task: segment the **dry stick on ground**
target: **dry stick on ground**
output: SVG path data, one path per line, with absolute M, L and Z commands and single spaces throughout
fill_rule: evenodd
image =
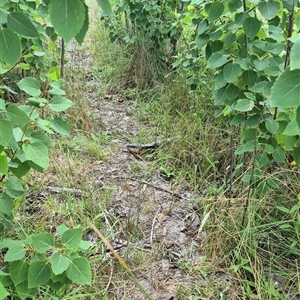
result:
M 139 182 L 147 185 L 158 190 L 165 192 L 173 196 L 181 199 L 190 201 L 191 199 L 188 198 L 180 195 L 180 194 L 173 192 L 164 188 L 163 188 L 151 183 L 144 180 L 138 179 L 139 178 L 129 177 L 117 176 L 114 178 L 129 180 L 127 179 Z
M 95 225 L 89 220 L 87 220 L 90 227 L 99 237 L 103 242 L 107 248 L 111 251 L 114 256 L 129 275 L 132 279 L 136 285 L 137 285 L 144 295 L 148 300 L 153 300 L 153 298 L 152 298 L 141 284 L 137 278 L 130 269 L 125 262 L 121 257 L 114 249 L 107 239 L 106 239 Z

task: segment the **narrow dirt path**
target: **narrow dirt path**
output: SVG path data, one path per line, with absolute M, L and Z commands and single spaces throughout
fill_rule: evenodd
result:
M 90 56 L 76 53 L 76 44 L 70 52 L 71 58 L 71 64 L 81 66 L 87 75 L 83 76 L 86 80 L 86 97 L 89 102 L 90 111 L 97 123 L 102 124 L 99 130 L 106 131 L 112 145 L 109 158 L 93 167 L 91 182 L 98 188 L 102 186 L 113 186 L 115 190 L 108 208 L 109 216 L 114 216 L 117 221 L 113 227 L 107 228 L 107 234 L 115 238 L 112 242 L 137 276 L 142 284 L 154 299 L 163 300 L 180 299 L 176 297 L 178 285 L 189 286 L 200 283 L 195 282 L 195 278 L 179 268 L 180 264 L 185 262 L 191 267 L 202 263 L 201 248 L 204 236 L 204 232 L 199 232 L 200 220 L 198 213 L 193 207 L 192 194 L 188 191 L 178 194 L 170 189 L 170 183 L 163 178 L 157 170 L 146 182 L 137 176 L 132 168 L 145 169 L 151 163 L 141 159 L 128 151 L 127 146 L 138 134 L 143 125 L 131 112 L 130 103 L 121 95 L 111 95 L 97 96 L 98 87 L 103 87 L 102 79 L 93 76 L 88 70 L 92 64 Z M 143 295 L 130 279 L 126 278 L 121 282 L 115 283 L 113 277 L 109 292 L 111 299 L 144 299 Z
M 98 181 L 102 184 L 116 187 L 110 206 L 110 214 L 117 216 L 118 238 L 127 241 L 122 251 L 130 262 L 137 250 L 143 258 L 143 263 L 138 266 L 130 265 L 144 286 L 155 299 L 175 299 L 178 284 L 193 284 L 193 278 L 180 270 L 175 264 L 180 260 L 189 261 L 193 264 L 197 264 L 201 258 L 200 252 L 202 237 L 198 232 L 200 222 L 199 217 L 193 208 L 192 202 L 188 198 L 192 196 L 188 193 L 177 195 L 170 190 L 169 183 L 162 178 L 158 171 L 145 182 L 137 177 L 131 169 L 132 164 L 138 165 L 142 169 L 147 167 L 148 162 L 140 160 L 128 151 L 126 145 L 130 142 L 127 137 L 137 135 L 140 127 L 142 126 L 136 118 L 128 112 L 127 104 L 101 98 L 96 100 L 94 104 L 98 106 L 100 120 L 107 131 L 113 146 L 114 150 L 109 160 L 100 164 L 95 174 Z M 130 280 L 114 288 L 111 292 L 116 299 L 143 299 L 142 295 Z M 131 232 L 134 236 L 129 236 Z

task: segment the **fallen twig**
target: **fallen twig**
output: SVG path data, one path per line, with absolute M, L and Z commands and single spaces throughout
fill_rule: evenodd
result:
M 153 300 L 153 298 L 152 298 L 141 284 L 137 278 L 127 265 L 123 259 L 121 257 L 114 249 L 110 243 L 102 234 L 96 226 L 89 220 L 88 219 L 88 223 L 90 227 L 99 237 L 103 242 L 107 248 L 111 251 L 114 256 L 119 262 L 121 265 L 130 276 L 135 283 L 139 288 L 147 299 L 149 300 Z

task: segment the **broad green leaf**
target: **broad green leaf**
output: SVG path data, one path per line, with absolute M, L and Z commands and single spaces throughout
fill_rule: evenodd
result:
M 211 22 L 212 22 L 218 19 L 222 14 L 224 10 L 224 4 L 221 2 L 217 2 L 219 1 L 215 2 L 214 2 L 210 5 L 209 6 L 208 17 L 208 21 Z
M 206 45 L 207 45 L 208 41 L 209 43 L 210 37 L 208 34 L 203 34 L 196 37 L 196 44 L 199 49 L 200 49 Z
M 80 244 L 79 245 L 80 248 L 84 250 L 86 250 L 90 248 L 91 244 L 89 241 L 87 241 L 81 240 Z
M 297 164 L 298 165 L 300 165 L 300 146 L 299 146 L 295 148 L 294 147 L 293 153 L 293 157 L 295 161 Z
M 198 26 L 197 33 L 199 35 L 203 34 L 207 29 L 208 27 L 208 21 L 205 19 L 201 21 Z
M 79 258 L 75 258 L 71 261 L 69 266 L 66 272 L 68 278 L 74 282 L 74 283 L 81 284 L 86 284 L 90 285 L 91 283 L 91 269 L 88 260 L 84 257 L 77 257 Z
M 28 272 L 28 288 L 33 288 L 38 287 L 48 282 L 51 276 L 51 268 L 49 264 L 45 261 L 35 261 L 30 264 Z
M 258 8 L 261 14 L 265 19 L 270 20 L 274 18 L 277 14 L 279 10 L 280 6 L 278 2 L 274 1 L 269 1 L 267 2 L 261 1 L 258 6 Z
M 44 98 L 29 97 L 27 100 L 29 105 L 39 108 L 44 107 L 48 102 L 48 100 Z
M 0 174 L 5 175 L 7 175 L 8 169 L 8 164 L 6 154 L 5 152 L 1 152 L 0 155 Z M 1 212 L 1 207 L 0 210 Z
M 30 160 L 32 160 L 32 162 L 44 169 L 48 168 L 49 162 L 48 150 L 47 148 L 43 143 L 39 142 L 34 142 L 36 143 L 27 144 L 23 144 L 22 147 L 23 150 Z
M 295 24 L 299 30 L 300 28 L 300 12 L 299 12 L 295 14 Z
M 11 12 L 8 16 L 7 21 L 8 27 L 14 31 L 22 36 L 30 38 L 38 37 L 39 33 L 34 25 L 26 14 L 22 12 Z
M 19 88 L 21 90 L 27 93 L 28 95 L 33 96 L 38 96 L 41 94 L 40 85 L 37 79 L 33 77 L 28 77 L 21 80 L 17 83 L 17 85 Z
M 251 39 L 252 39 L 256 36 L 259 31 L 261 27 L 261 22 L 256 18 L 253 17 L 249 17 L 245 19 L 243 23 L 243 28 L 246 35 Z
M 18 261 L 14 261 L 10 264 L 9 268 L 9 272 L 12 280 L 15 285 L 17 285 L 27 280 L 28 267 L 28 263 L 26 261 L 20 260 Z
M 66 94 L 66 92 L 64 90 L 57 88 L 54 87 L 52 88 L 48 91 L 50 95 L 57 96 L 65 96 Z
M 9 296 L 9 294 L 1 282 L 0 283 L 0 300 L 6 299 L 7 296 Z
M 289 151 L 293 150 L 295 145 L 297 141 L 297 137 L 295 136 L 286 136 L 284 143 L 284 149 L 288 151 Z
M 97 0 L 97 2 L 98 4 L 106 15 L 112 15 L 111 5 L 110 4 L 108 0 Z
M 21 162 L 20 160 L 16 159 L 14 162 L 17 160 L 18 166 L 15 168 L 10 168 L 10 170 L 17 178 L 21 178 L 22 177 L 29 172 L 30 168 L 28 161 Z M 17 156 L 18 157 L 19 157 L 18 153 Z
M 229 63 L 227 64 L 226 64 L 223 70 L 223 74 L 224 78 L 227 82 L 231 82 L 236 79 L 239 75 L 241 70 L 241 68 L 238 64 L 234 63 Z
M 298 126 L 300 130 L 300 104 L 296 110 L 296 121 L 298 125 Z
M 300 134 L 300 132 L 296 119 L 293 119 L 293 120 L 289 122 L 289 123 L 286 127 L 283 133 L 284 135 L 289 136 L 295 136 Z
M 247 119 L 244 123 L 244 125 L 250 127 L 254 127 L 258 125 L 261 120 L 260 120 L 261 118 L 259 114 L 254 114 L 256 115 L 253 115 L 248 118 Z
M 44 132 L 40 131 L 34 131 L 31 136 L 30 138 L 30 142 L 32 143 L 36 142 L 40 142 L 44 144 L 47 148 L 49 148 L 52 141 L 51 140 Z
M 53 81 L 58 81 L 60 78 L 60 73 L 58 67 L 54 67 L 50 69 L 47 75 L 47 77 Z
M 68 269 L 70 263 L 69 259 L 62 255 L 61 253 L 55 252 L 52 257 L 51 260 L 51 265 L 53 273 L 56 275 L 60 274 L 67 270 L 67 267 Z
M 24 245 L 18 244 L 10 247 L 5 255 L 4 260 L 5 262 L 9 262 L 21 260 L 25 257 L 26 251 L 23 246 Z
M 50 121 L 45 119 L 40 118 L 39 117 L 36 121 L 38 127 L 43 130 L 50 134 L 53 134 L 54 133 L 51 129 Z
M 80 228 L 73 228 L 75 229 L 70 229 L 64 232 L 61 237 L 61 241 L 64 245 L 66 248 L 70 248 L 72 249 L 78 247 L 81 241 L 82 237 L 82 229 Z
M 287 69 L 277 78 L 271 90 L 271 94 L 269 102 L 272 107 L 279 107 L 283 108 L 292 107 L 298 107 L 300 104 L 300 69 L 292 70 Z
M 76 41 L 81 45 L 82 45 L 84 38 L 88 30 L 89 26 L 89 19 L 88 8 L 86 4 L 84 4 L 85 10 L 85 18 L 84 23 L 81 29 L 77 35 L 75 37 Z
M 278 133 L 279 125 L 278 121 L 274 120 L 266 120 L 265 124 L 266 128 L 269 132 L 273 134 L 277 134 Z
M 281 72 L 279 66 L 269 66 L 265 68 L 264 71 L 265 74 L 270 76 L 277 77 Z
M 17 177 L 11 176 L 7 179 L 6 183 L 6 187 L 7 187 L 6 191 L 5 191 L 7 195 L 13 198 L 16 198 L 20 196 L 24 193 L 24 188 L 21 182 Z
M 273 146 L 269 144 L 268 143 L 265 147 L 265 149 L 266 153 L 270 154 L 274 153 L 275 150 Z
M 85 16 L 85 8 L 84 3 L 80 0 L 51 0 L 49 7 L 49 13 L 51 22 L 53 26 L 57 32 L 65 41 L 67 43 L 78 34 L 82 28 L 84 24 Z
M 11 30 L 6 28 L 1 29 L 0 27 L 0 61 L 2 61 L 8 64 L 13 65 L 19 60 L 21 53 L 21 44 L 19 36 Z
M 54 241 L 52 234 L 48 233 L 42 233 L 40 234 L 36 234 L 32 236 L 32 244 L 35 250 L 39 253 L 45 253 L 52 248 Z
M 230 32 L 229 32 L 225 38 L 224 39 L 224 44 L 228 46 L 229 45 L 233 44 L 236 40 L 236 35 Z
M 284 163 L 285 161 L 285 152 L 281 147 L 277 147 L 272 155 L 274 160 L 279 163 Z
M 242 1 L 238 0 L 230 0 L 230 2 L 228 4 L 228 8 L 230 11 L 231 12 L 236 12 L 242 5 Z
M 291 49 L 290 64 L 290 68 L 291 70 L 300 69 L 300 40 L 293 45 Z
M 256 155 L 255 162 L 258 168 L 261 168 L 267 165 L 269 161 L 268 157 L 266 155 L 262 154 L 257 153 L 259 154 Z
M 226 91 L 226 97 L 228 100 L 232 100 L 236 98 L 238 95 L 240 91 L 240 89 L 236 86 L 232 84 L 231 84 L 227 86 Z
M 230 121 L 230 125 L 238 126 L 239 125 L 243 124 L 245 120 L 245 118 L 244 114 L 237 114 L 235 115 L 234 115 L 232 119 Z
M 18 125 L 24 125 L 28 122 L 30 121 L 30 120 L 26 113 L 20 109 L 17 105 L 12 104 L 7 107 L 7 117 L 9 121 L 13 124 Z
M 58 133 L 62 135 L 69 135 L 69 131 L 68 124 L 65 120 L 59 117 L 60 118 L 55 118 L 51 120 L 50 119 L 50 124 L 53 130 Z
M 0 194 L 0 213 L 2 214 L 11 215 L 13 208 L 13 203 L 12 199 L 8 196 L 4 194 Z
M 57 228 L 57 232 L 61 237 L 62 235 L 65 231 L 69 230 L 69 228 L 64 224 L 62 224 L 58 226 Z
M 250 58 L 237 58 L 236 61 L 236 63 L 240 65 L 243 70 L 248 70 L 250 66 L 250 62 L 251 62 Z
M 227 81 L 224 79 L 223 75 L 223 71 L 222 71 L 218 73 L 213 77 L 213 81 L 215 82 L 215 90 L 219 89 L 226 86 L 227 85 Z
M 255 150 L 255 144 L 254 140 L 251 140 L 242 145 L 238 147 L 236 151 L 235 152 L 236 155 L 240 155 L 246 152 L 254 152 Z M 259 144 L 258 145 L 257 143 L 256 148 L 259 149 Z
M 261 81 L 259 82 L 253 86 L 252 87 L 251 86 L 249 90 L 256 93 L 261 93 L 263 94 L 266 84 L 270 83 L 267 81 Z
M 49 104 L 49 108 L 53 111 L 59 112 L 67 110 L 68 108 L 73 106 L 74 104 L 75 103 L 65 97 L 59 96 L 55 96 L 50 100 Z
M 208 60 L 207 63 L 207 67 L 210 68 L 217 68 L 227 63 L 228 61 L 229 55 L 227 54 L 223 54 L 219 52 L 215 53 L 214 52 Z
M 256 83 L 257 77 L 257 73 L 255 71 L 249 70 L 247 70 L 242 73 L 242 79 L 245 84 L 249 87 L 251 87 Z
M 244 98 L 246 99 L 241 99 L 237 100 L 237 103 L 235 107 L 234 106 L 234 110 L 238 111 L 243 112 L 251 111 L 253 109 L 254 105 L 254 101 L 249 99 Z
M 36 295 L 37 291 L 37 288 L 28 288 L 28 281 L 26 280 L 15 287 L 18 295 L 22 300 L 30 299 L 34 299 Z
M 11 139 L 13 135 L 13 128 L 11 122 L 8 121 L 3 119 L 0 119 L 0 145 L 6 147 L 9 142 Z

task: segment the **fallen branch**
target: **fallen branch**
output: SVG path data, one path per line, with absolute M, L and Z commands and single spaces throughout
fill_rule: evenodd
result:
M 119 262 L 121 266 L 122 266 L 132 279 L 136 285 L 137 285 L 144 295 L 148 300 L 153 300 L 153 298 L 152 298 L 141 284 L 137 278 L 130 269 L 125 262 L 121 257 L 114 249 L 110 243 L 102 234 L 96 226 L 89 220 L 88 219 L 88 223 L 90 227 L 99 237 L 103 242 L 107 248 L 111 251 L 114 256 Z

